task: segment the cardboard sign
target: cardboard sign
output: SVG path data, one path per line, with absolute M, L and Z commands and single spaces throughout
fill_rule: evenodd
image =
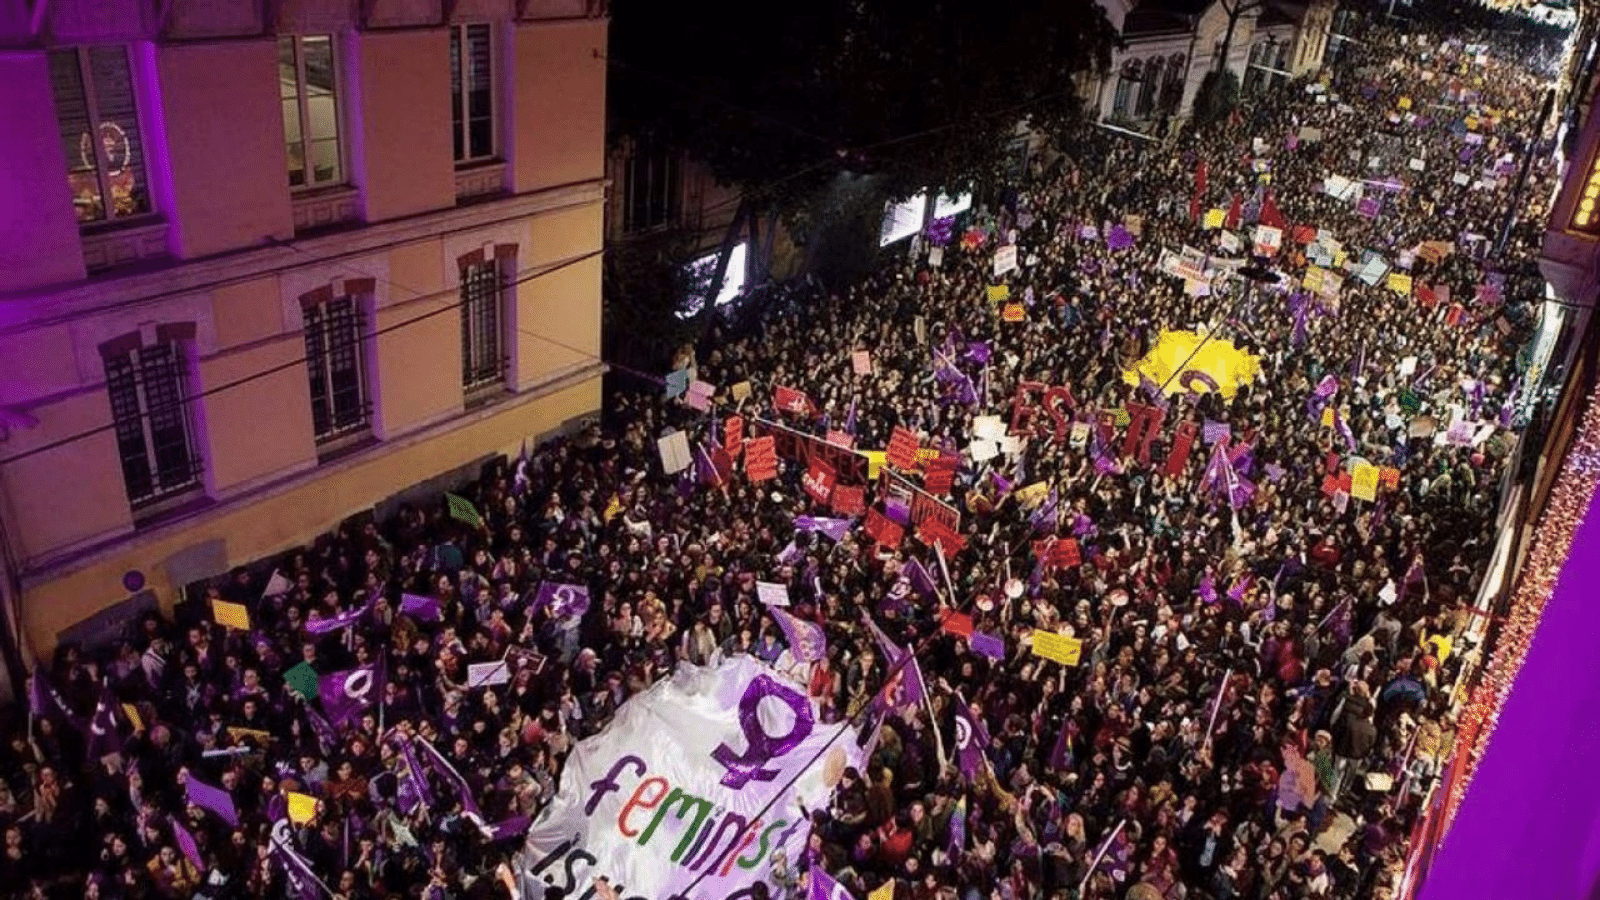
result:
M 925 489 L 931 493 L 944 495 L 950 493 L 953 486 L 953 480 L 959 461 L 959 457 L 948 455 L 941 455 L 928 463 L 924 483 Z
M 916 467 L 920 441 L 916 434 L 901 426 L 896 426 L 893 431 L 886 452 L 886 459 L 889 464 L 899 469 L 908 471 Z
M 811 400 L 804 392 L 783 386 L 776 386 L 774 392 L 774 407 L 781 411 L 803 415 L 814 412 L 814 406 Z
M 890 520 L 875 508 L 867 511 L 863 527 L 867 533 L 874 541 L 891 549 L 897 548 L 902 540 L 904 532 L 900 525 Z
M 790 603 L 788 588 L 785 584 L 757 581 L 757 588 L 758 600 L 765 605 L 769 606 L 788 607 Z
M 926 544 L 939 547 L 948 558 L 963 549 L 966 543 L 965 539 L 958 534 L 946 523 L 937 519 L 927 519 L 920 524 L 918 530 L 918 537 Z
M 724 423 L 724 448 L 732 459 L 737 459 L 743 448 L 744 422 L 743 418 L 739 416 L 729 416 Z
M 854 373 L 859 376 L 869 376 L 873 374 L 873 369 L 870 351 L 863 350 L 852 352 L 852 365 Z
M 851 450 L 854 446 L 854 437 L 848 433 L 834 429 L 830 429 L 825 436 L 825 442 L 832 445 Z
M 1032 635 L 1032 648 L 1035 655 L 1069 666 L 1077 666 L 1081 657 L 1082 641 L 1039 629 L 1035 629 Z
M 942 630 L 957 636 L 965 638 L 970 637 L 973 632 L 973 621 L 970 615 L 946 608 L 941 611 L 940 623 Z
M 1010 296 L 1010 289 L 1009 285 L 1000 284 L 1002 285 L 991 285 L 986 288 L 986 297 L 989 303 L 993 304 L 1002 302 L 1008 300 Z
M 467 672 L 467 688 L 472 689 L 488 687 L 506 683 L 510 680 L 509 664 L 503 659 L 499 661 L 469 664 Z
M 220 600 L 213 600 L 211 605 L 214 619 L 218 624 L 231 629 L 243 631 L 250 631 L 252 627 L 248 610 L 243 604 Z
M 830 499 L 831 509 L 837 514 L 847 516 L 860 515 L 864 510 L 864 486 L 836 485 L 833 490 Z
M 1018 268 L 1017 255 L 1017 247 L 1013 245 L 1008 245 L 999 248 L 994 254 L 992 264 L 993 277 L 998 278 Z
M 668 475 L 675 474 L 689 468 L 693 463 L 693 458 L 688 444 L 687 433 L 679 430 L 658 439 L 658 450 L 663 466 L 663 472 Z
M 802 476 L 802 486 L 806 493 L 819 503 L 828 503 L 837 483 L 837 474 L 833 468 L 820 459 L 812 459 L 805 475 Z
M 1380 472 L 1378 467 L 1366 462 L 1358 462 L 1352 475 L 1350 494 L 1355 498 L 1369 502 L 1375 501 L 1380 477 Z
M 749 440 L 746 447 L 745 458 L 746 473 L 752 482 L 758 483 L 773 479 L 777 476 L 778 463 L 774 440 L 770 435 Z
M 1019 322 L 1024 321 L 1026 315 L 1025 309 L 1021 304 L 1015 303 L 1008 303 L 1002 310 L 1001 316 L 1003 321 L 1008 322 Z

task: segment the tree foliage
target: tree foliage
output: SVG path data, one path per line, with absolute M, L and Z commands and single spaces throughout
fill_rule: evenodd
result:
M 815 190 L 843 172 L 875 175 L 889 195 L 906 196 L 929 185 L 966 186 L 990 181 L 1001 172 L 1009 137 L 1020 120 L 1049 134 L 1060 134 L 1080 112 L 1075 79 L 1082 71 L 1105 71 L 1116 36 L 1095 0 L 1016 0 L 1003 10 L 967 0 L 824 0 L 775 6 L 731 0 L 663 3 L 658 0 L 614 0 L 610 48 L 610 96 L 613 136 L 662 138 L 710 166 L 719 180 L 746 189 L 760 205 L 791 211 L 801 208 Z
M 1195 122 L 1201 125 L 1216 121 L 1230 114 L 1237 106 L 1240 90 L 1239 79 L 1232 71 L 1209 71 L 1205 75 L 1195 97 L 1193 113 Z

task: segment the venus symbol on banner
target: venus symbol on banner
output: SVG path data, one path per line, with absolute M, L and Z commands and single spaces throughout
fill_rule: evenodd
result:
M 764 674 L 751 681 L 739 703 L 739 723 L 748 748 L 741 754 L 737 753 L 726 743 L 718 744 L 711 757 L 728 770 L 720 783 L 739 790 L 751 781 L 772 781 L 779 771 L 765 766 L 768 762 L 791 751 L 809 736 L 814 726 L 812 707 L 807 699 L 792 689 Z M 761 700 L 773 698 L 787 706 L 793 714 L 794 722 L 786 734 L 775 736 L 767 731 L 759 716 Z

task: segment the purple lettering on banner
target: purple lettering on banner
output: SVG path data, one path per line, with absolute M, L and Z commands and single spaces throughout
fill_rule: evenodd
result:
M 766 675 L 760 675 L 751 681 L 740 701 L 739 708 L 740 727 L 748 745 L 743 754 L 738 754 L 725 743 L 719 744 L 711 754 L 712 758 L 729 770 L 720 783 L 737 790 L 741 789 L 751 781 L 773 781 L 779 770 L 764 767 L 767 762 L 794 749 L 810 734 L 814 726 L 814 715 L 809 699 Z M 759 716 L 761 700 L 772 697 L 789 707 L 794 716 L 794 722 L 788 733 L 776 736 L 767 732 Z

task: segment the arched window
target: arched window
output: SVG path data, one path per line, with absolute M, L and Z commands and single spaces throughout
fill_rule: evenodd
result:
M 1156 57 L 1150 61 L 1139 91 L 1138 100 L 1135 110 L 1135 117 L 1140 118 L 1147 117 L 1153 112 L 1158 90 L 1163 79 L 1164 58 Z
M 1167 114 L 1175 113 L 1181 103 L 1186 75 L 1186 58 L 1184 54 L 1173 54 L 1167 62 L 1165 79 L 1161 90 L 1160 109 Z
M 1143 62 L 1140 58 L 1126 60 L 1121 70 L 1115 90 L 1112 111 L 1113 116 L 1126 117 L 1132 112 L 1133 96 L 1136 85 L 1142 80 Z

